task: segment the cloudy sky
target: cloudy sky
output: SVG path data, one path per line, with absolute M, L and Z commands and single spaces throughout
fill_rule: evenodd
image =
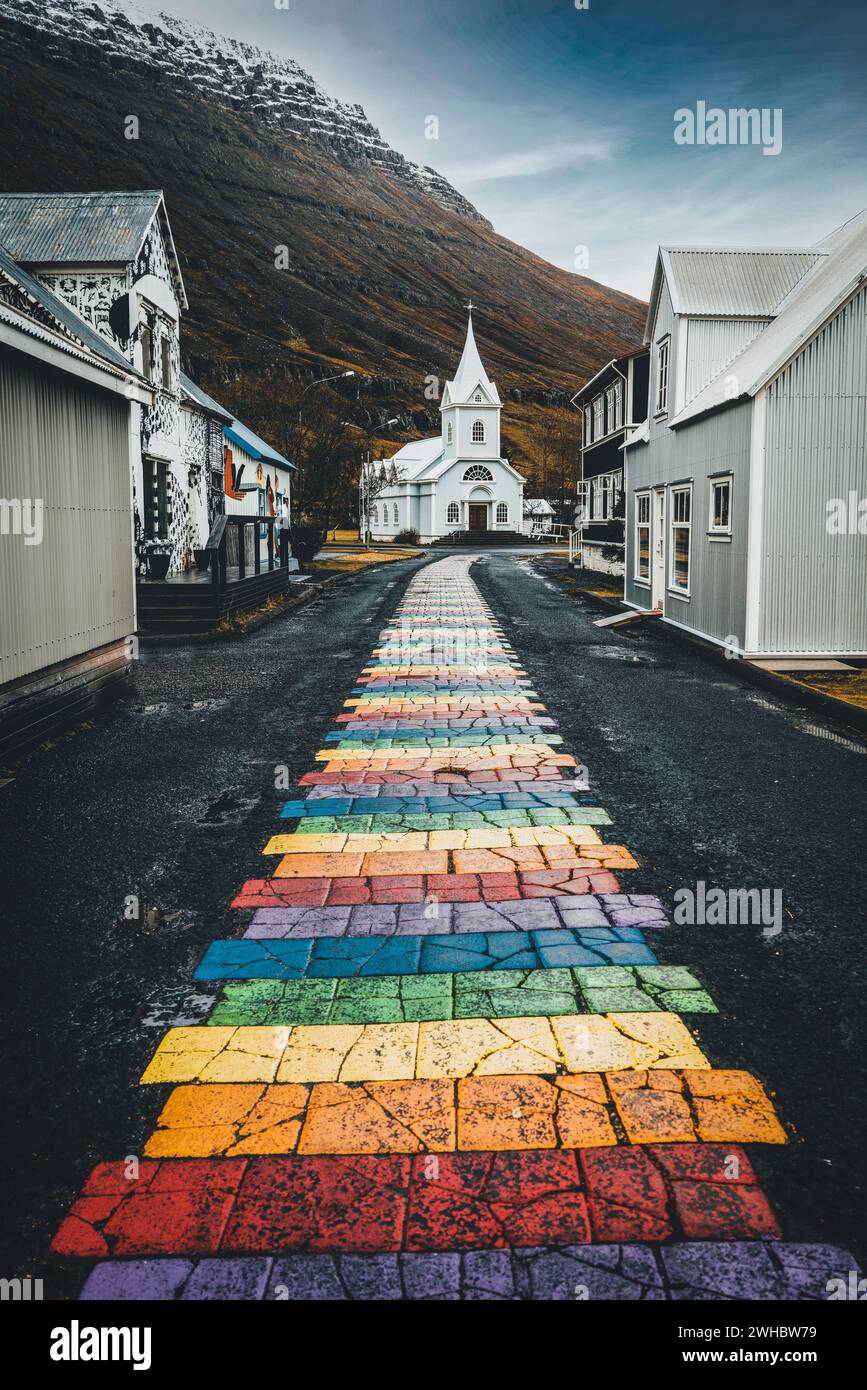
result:
M 576 269 L 576 248 L 588 247 L 590 276 L 646 298 L 657 243 L 788 244 L 814 241 L 867 204 L 867 93 L 863 68 L 867 25 L 866 0 L 626 0 L 591 0 L 580 10 L 573 0 L 338 0 L 262 0 L 163 0 L 162 9 L 298 60 L 334 97 L 359 103 L 390 143 L 410 158 L 441 170 L 494 224 L 498 231 L 565 269 Z M 674 111 L 703 101 L 710 107 L 752 107 L 782 110 L 782 152 L 765 157 L 759 145 L 676 145 Z M 431 115 L 439 121 L 439 139 L 427 139 Z

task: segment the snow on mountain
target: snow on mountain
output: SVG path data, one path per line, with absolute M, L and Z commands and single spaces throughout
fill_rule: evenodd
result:
M 138 0 L 0 0 L 0 17 L 41 32 L 47 57 L 54 46 L 80 43 L 97 47 L 115 63 L 160 70 L 160 76 L 188 90 L 190 85 L 216 102 L 244 111 L 260 123 L 324 145 L 339 158 L 352 161 L 367 160 L 451 210 L 478 223 L 489 225 L 470 203 L 432 168 L 415 165 L 389 146 L 366 117 L 361 105 L 343 103 L 328 95 L 295 61 L 191 24 Z

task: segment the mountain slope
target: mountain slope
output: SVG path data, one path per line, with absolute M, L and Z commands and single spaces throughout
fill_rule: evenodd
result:
M 525 456 L 540 418 L 618 351 L 641 340 L 644 305 L 632 298 L 556 268 L 503 238 L 440 176 L 411 164 L 385 144 L 359 108 L 332 100 L 294 63 L 140 9 L 70 0 L 42 5 L 30 0 L 0 0 L 0 104 L 5 140 L 0 182 L 8 190 L 163 187 L 192 306 L 183 324 L 183 354 L 190 371 L 256 425 L 256 390 L 275 372 L 306 376 L 333 364 L 363 373 L 350 408 L 359 423 L 399 415 L 404 433 L 437 428 L 437 405 L 424 395 L 428 377 L 449 375 L 456 363 L 466 322 L 462 304 L 470 294 L 477 304 L 477 333 L 487 365 L 507 400 L 503 434 Z M 140 119 L 139 139 L 124 139 L 124 121 L 132 113 Z

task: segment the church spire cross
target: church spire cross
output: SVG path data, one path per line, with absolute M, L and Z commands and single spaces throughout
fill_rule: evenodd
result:
M 465 306 L 471 314 L 475 307 L 471 298 Z

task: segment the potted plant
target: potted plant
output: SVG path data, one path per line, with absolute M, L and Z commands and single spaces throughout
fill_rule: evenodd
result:
M 149 579 L 156 581 L 165 580 L 169 568 L 171 557 L 171 547 L 167 540 L 150 540 L 147 545 L 147 566 Z
M 211 552 L 205 548 L 194 548 L 194 555 L 197 571 L 204 574 L 209 568 L 210 564 Z

